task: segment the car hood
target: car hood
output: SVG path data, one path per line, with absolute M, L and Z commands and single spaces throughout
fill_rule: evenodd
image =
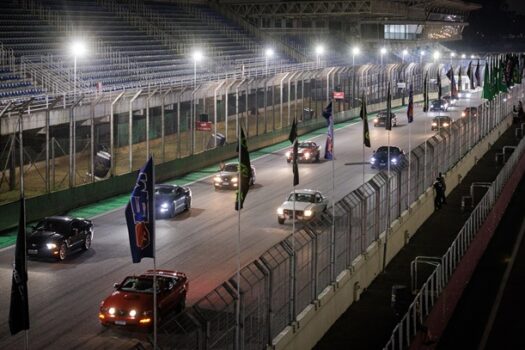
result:
M 56 232 L 52 231 L 46 231 L 42 230 L 41 232 L 40 230 L 32 233 L 28 240 L 29 243 L 33 243 L 38 244 L 45 242 L 52 241 L 56 241 L 64 238 L 63 237 L 62 235 Z
M 218 176 L 223 177 L 227 177 L 231 178 L 232 177 L 236 177 L 238 173 L 236 172 L 223 172 L 225 171 L 218 173 Z
M 174 197 L 170 195 L 166 194 L 162 194 L 160 195 L 155 195 L 155 202 L 156 206 L 160 206 L 162 203 L 167 202 L 173 201 Z
M 114 307 L 118 309 L 128 310 L 135 309 L 141 312 L 147 311 L 151 311 L 153 307 L 153 294 L 133 292 L 127 292 L 116 290 L 108 297 L 104 301 L 104 307 Z M 157 298 L 160 299 L 160 295 L 157 295 Z
M 300 202 L 295 202 L 295 210 L 298 210 L 303 211 L 308 209 L 312 209 L 314 205 L 312 204 L 314 203 Z M 293 201 L 285 201 L 281 206 L 281 208 L 289 210 L 293 210 L 294 206 Z

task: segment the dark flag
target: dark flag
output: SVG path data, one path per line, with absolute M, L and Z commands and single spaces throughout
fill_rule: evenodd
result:
M 472 61 L 470 61 L 467 70 L 467 75 L 469 79 L 470 88 L 471 90 L 475 89 L 474 83 L 474 79 L 472 69 Z
M 481 79 L 480 64 L 479 59 L 477 65 L 475 72 L 476 87 L 477 86 L 482 86 Z
M 438 99 L 439 101 L 442 97 L 442 88 L 441 83 L 440 70 L 438 67 L 437 75 L 437 79 L 438 95 Z
M 423 112 L 428 112 L 429 108 L 429 104 L 428 87 L 428 71 L 425 75 L 423 85 Z
M 409 100 L 407 110 L 407 115 L 408 123 L 412 123 L 413 121 L 414 110 L 413 99 L 413 86 L 411 83 L 409 86 Z
M 391 89 L 390 82 L 388 83 L 387 92 L 387 104 L 386 111 L 385 128 L 386 130 L 390 130 L 392 129 L 391 110 Z
M 12 283 L 9 316 L 9 326 L 11 334 L 12 336 L 22 330 L 29 330 L 29 319 L 28 300 L 27 283 L 28 277 L 26 263 L 26 244 L 25 221 L 25 200 L 22 196 L 20 200 L 20 212 L 18 232 L 15 250 L 15 261 L 12 276 Z
M 458 97 L 458 93 L 455 81 L 455 77 L 453 68 L 451 65 L 451 67 L 447 73 L 446 74 L 447 78 L 450 80 L 451 84 L 451 97 L 456 98 Z
M 458 93 L 462 91 L 462 67 L 460 64 L 458 72 Z
M 362 96 L 361 105 L 360 116 L 363 121 L 363 142 L 364 146 L 369 147 L 371 147 L 371 144 L 369 130 L 368 124 L 367 113 L 366 98 L 364 92 Z
M 155 247 L 154 198 L 154 180 L 153 159 L 151 155 L 146 164 L 140 169 L 135 186 L 131 194 L 130 200 L 126 207 L 125 213 L 128 230 L 132 259 L 133 263 L 139 263 L 143 257 L 147 257 L 154 258 Z
M 292 157 L 293 173 L 294 177 L 293 178 L 293 186 L 295 186 L 299 184 L 299 179 L 298 164 L 297 160 L 298 156 L 298 147 L 297 128 L 296 119 L 294 118 L 293 122 L 288 139 L 293 145 L 293 153 Z
M 482 96 L 481 97 L 485 99 L 490 100 L 493 98 L 492 88 L 490 79 L 489 68 L 488 63 L 486 63 L 484 75 L 484 83 L 483 87 Z
M 323 112 L 323 116 L 327 119 L 328 126 L 326 143 L 325 148 L 325 153 L 324 158 L 328 160 L 333 160 L 333 149 L 334 129 L 334 125 L 332 109 L 332 101 L 330 101 L 326 108 L 325 108 Z
M 240 151 L 238 146 L 236 151 L 240 154 L 239 171 L 239 177 L 240 175 L 239 184 L 239 189 L 237 190 L 236 197 L 235 210 L 239 210 L 243 208 L 243 204 L 246 198 L 247 194 L 249 190 L 250 180 L 252 176 L 252 173 L 247 142 L 244 132 L 243 128 L 241 127 L 241 134 Z

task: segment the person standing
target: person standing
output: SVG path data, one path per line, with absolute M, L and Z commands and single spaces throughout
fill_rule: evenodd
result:
M 441 172 L 440 171 L 437 178 L 440 183 L 441 183 L 442 187 L 442 204 L 447 204 L 446 197 L 446 184 L 443 176 Z
M 443 186 L 438 176 L 435 181 L 433 185 L 434 190 L 435 192 L 435 196 L 434 201 L 435 209 L 441 209 L 443 201 L 444 193 Z

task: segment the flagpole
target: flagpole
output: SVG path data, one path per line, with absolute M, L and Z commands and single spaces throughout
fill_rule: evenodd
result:
M 240 350 L 240 337 L 241 339 L 240 330 L 240 286 L 240 273 L 241 263 L 240 258 L 241 250 L 240 246 L 241 242 L 241 199 L 242 191 L 241 168 L 241 158 L 242 154 L 241 135 L 242 135 L 241 130 L 237 129 L 238 141 L 238 182 L 239 186 L 237 194 L 238 208 L 237 212 L 238 216 L 237 239 L 237 261 L 236 284 L 237 284 L 236 293 L 237 301 L 235 310 L 236 314 L 236 350 Z M 238 127 L 241 128 L 240 124 Z M 251 175 L 251 168 L 250 173 Z
M 156 257 L 156 226 L 155 213 L 152 218 L 153 222 L 153 268 L 154 272 L 153 277 L 153 299 L 154 309 L 153 307 L 154 315 L 154 340 L 153 349 L 156 350 L 157 348 L 157 281 L 156 276 L 157 272 Z M 150 153 L 152 172 L 152 187 L 154 192 L 155 186 L 155 169 L 153 159 L 153 157 Z M 155 201 L 155 197 L 153 194 L 153 208 L 156 208 Z
M 23 115 L 20 111 L 19 120 L 19 151 L 20 163 L 19 167 L 20 185 L 20 196 L 22 201 L 21 205 L 24 205 L 23 230 L 25 235 L 26 216 L 25 211 L 24 186 L 24 172 L 23 149 Z M 25 329 L 24 332 L 25 335 L 24 340 L 24 349 L 27 350 L 29 347 L 29 329 Z M 24 264 L 25 268 L 26 288 L 27 290 L 27 282 L 28 278 L 27 267 L 27 253 L 26 249 L 22 249 L 24 250 Z
M 387 143 L 388 147 L 387 158 L 387 187 L 386 185 L 387 192 L 386 196 L 387 208 L 386 226 L 385 233 L 385 237 L 383 249 L 383 262 L 382 271 L 385 272 L 387 255 L 387 250 L 388 238 L 390 223 L 390 161 L 391 163 L 390 156 L 390 135 L 391 131 L 389 129 L 387 132 Z

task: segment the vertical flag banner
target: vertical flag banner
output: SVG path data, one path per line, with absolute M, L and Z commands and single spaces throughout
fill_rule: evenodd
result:
M 293 165 L 293 186 L 295 186 L 299 184 L 299 179 L 298 164 L 297 160 L 298 156 L 298 148 L 297 127 L 296 120 L 294 117 L 288 140 L 293 144 L 292 167 Z
M 413 84 L 410 84 L 409 87 L 409 98 L 407 110 L 407 115 L 408 123 L 412 123 L 413 121 L 414 112 L 413 99 Z
M 480 65 L 480 61 L 478 59 L 476 70 L 475 69 L 475 74 L 476 86 L 478 87 L 482 86 L 481 79 Z
M 493 96 L 492 95 L 492 89 L 489 74 L 489 68 L 488 63 L 486 63 L 484 75 L 484 81 L 482 94 L 482 98 L 489 100 L 491 100 Z
M 26 261 L 26 243 L 25 220 L 25 200 L 23 196 L 20 200 L 20 211 L 19 224 L 15 250 L 15 261 L 12 276 L 12 283 L 9 316 L 9 325 L 11 336 L 22 330 L 29 330 L 29 319 L 28 298 L 27 283 L 28 279 Z
M 154 221 L 154 184 L 153 159 L 151 155 L 146 164 L 140 169 L 135 186 L 131 194 L 130 200 L 126 207 L 125 213 L 128 229 L 131 253 L 133 263 L 138 263 L 145 257 L 154 258 L 155 233 L 154 230 L 155 226 Z
M 450 80 L 451 84 L 451 97 L 456 98 L 457 98 L 458 94 L 456 85 L 455 80 L 453 67 L 452 66 L 446 74 L 447 78 Z
M 363 121 L 363 142 L 364 146 L 369 147 L 371 147 L 371 143 L 370 138 L 368 123 L 367 115 L 366 98 L 364 92 L 362 96 L 361 105 L 360 116 Z
M 474 78 L 472 70 L 472 61 L 470 61 L 467 70 L 467 75 L 469 79 L 470 89 L 473 90 L 475 89 L 474 82 Z
M 247 142 L 243 128 L 241 127 L 240 134 L 241 132 L 241 142 L 240 151 L 237 146 L 237 152 L 240 153 L 240 161 L 239 165 L 240 169 L 239 174 L 240 172 L 239 186 L 241 187 L 237 190 L 236 197 L 235 210 L 239 210 L 243 208 L 243 204 L 246 198 L 249 188 L 250 181 L 252 174 L 251 166 L 247 144 Z
M 387 89 L 387 104 L 386 111 L 385 128 L 386 130 L 390 130 L 392 129 L 391 110 L 391 86 L 389 81 Z
M 462 91 L 462 67 L 460 64 L 458 72 L 458 93 Z
M 428 112 L 429 108 L 428 86 L 428 71 L 425 75 L 423 85 L 423 112 Z
M 330 101 L 326 108 L 325 108 L 323 112 L 323 117 L 328 120 L 327 121 L 328 126 L 326 143 L 325 148 L 325 153 L 324 158 L 328 160 L 332 160 L 333 158 L 333 143 L 334 129 L 334 125 L 332 109 L 332 101 Z
M 438 99 L 439 101 L 442 97 L 442 90 L 441 81 L 440 70 L 438 67 L 437 75 L 437 79 L 438 95 Z

